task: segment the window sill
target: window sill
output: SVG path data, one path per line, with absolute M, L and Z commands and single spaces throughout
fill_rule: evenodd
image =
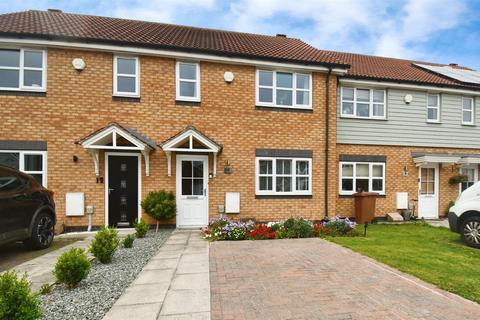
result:
M 442 124 L 442 122 L 440 121 L 428 121 L 427 119 L 426 123 L 429 124 Z
M 313 113 L 313 109 L 311 108 L 302 108 L 286 107 L 268 106 L 256 105 L 256 110 L 263 111 L 270 111 L 289 112 L 309 113 Z
M 284 195 L 278 194 L 266 195 L 262 195 L 256 194 L 255 197 L 257 199 L 311 199 L 312 197 L 312 195 L 303 195 L 299 194 L 299 195 L 292 194 Z
M 472 124 L 466 123 L 462 123 L 461 125 L 463 126 L 472 127 L 476 126 L 473 122 Z
M 350 119 L 367 120 L 383 121 L 387 121 L 388 119 L 386 117 L 384 118 L 364 117 L 358 117 L 354 116 L 340 115 L 340 118 L 343 119 Z
M 199 101 L 192 101 L 176 100 L 175 103 L 178 106 L 186 106 L 195 107 L 199 107 L 201 106 L 201 102 Z
M 46 91 L 39 91 L 19 90 L 0 90 L 0 95 L 5 96 L 25 96 L 42 97 L 46 97 L 47 94 Z
M 137 103 L 141 102 L 141 98 L 140 97 L 126 96 L 112 96 L 112 101 L 123 102 L 137 102 Z

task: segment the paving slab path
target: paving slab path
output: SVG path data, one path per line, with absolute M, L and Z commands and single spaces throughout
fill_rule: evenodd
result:
M 345 248 L 323 240 L 311 239 L 267 240 L 263 241 L 215 242 L 211 244 L 210 251 L 211 320 L 222 319 L 325 319 L 427 319 L 431 320 L 448 319 L 480 319 L 480 305 L 439 289 L 416 278 L 405 274 Z
M 201 238 L 200 230 L 175 230 L 153 258 L 144 267 L 136 279 L 126 290 L 106 315 L 103 320 L 125 320 L 140 319 L 144 320 L 169 319 L 193 319 L 206 320 L 210 319 L 210 293 L 209 270 L 209 244 Z

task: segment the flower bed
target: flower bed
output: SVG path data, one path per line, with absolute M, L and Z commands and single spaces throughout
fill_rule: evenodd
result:
M 360 235 L 356 229 L 356 223 L 346 218 L 336 217 L 330 220 L 317 223 L 301 218 L 290 218 L 283 221 L 264 223 L 255 223 L 252 221 L 244 222 L 231 220 L 223 215 L 209 222 L 208 227 L 203 230 L 203 238 L 209 241 L 230 240 L 263 240 L 276 239 L 299 238 L 321 237 L 332 236 L 355 236 Z

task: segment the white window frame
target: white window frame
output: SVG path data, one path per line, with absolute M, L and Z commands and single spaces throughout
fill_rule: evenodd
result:
M 5 91 L 27 91 L 42 92 L 46 92 L 47 86 L 47 51 L 42 49 L 20 48 L 0 48 L 3 50 L 19 51 L 20 55 L 19 59 L 20 59 L 19 67 L 12 67 L 0 66 L 0 69 L 5 70 L 19 70 L 19 87 L 11 88 L 13 87 L 0 87 L 0 90 Z M 24 67 L 24 61 L 25 51 L 38 52 L 42 52 L 42 68 L 28 67 Z M 28 86 L 24 86 L 24 72 L 29 70 L 42 72 L 42 87 Z
M 177 61 L 176 64 L 176 100 L 179 101 L 199 102 L 201 101 L 200 66 L 200 62 Z M 196 69 L 196 80 L 188 79 L 180 79 L 180 64 L 191 65 L 195 65 Z M 188 82 L 195 83 L 196 96 L 192 97 L 188 96 L 180 96 L 180 81 L 184 82 Z
M 286 195 L 284 196 L 293 195 L 312 195 L 312 158 L 300 158 L 278 157 L 256 157 L 255 164 L 255 175 L 256 195 L 274 195 L 279 196 Z M 292 161 L 292 172 L 290 175 L 282 174 L 278 174 L 278 176 L 285 177 L 292 177 L 292 192 L 277 192 L 276 189 L 276 160 L 288 160 Z M 307 175 L 296 175 L 296 165 L 297 161 L 304 161 L 308 162 L 309 169 L 308 173 L 309 183 L 309 190 L 296 190 L 296 177 L 307 177 Z M 265 176 L 272 176 L 272 190 L 260 190 L 260 177 Z M 264 174 L 260 175 L 260 161 L 262 160 L 272 161 L 272 174 Z
M 462 99 L 461 104 L 462 102 L 461 109 L 461 115 L 462 125 L 474 125 L 475 121 L 475 99 L 472 97 L 462 97 Z M 465 112 L 471 112 L 471 121 L 464 121 L 464 118 L 463 113 Z M 464 101 L 467 100 L 467 99 L 471 101 L 471 110 L 464 109 Z
M 340 114 L 342 118 L 370 119 L 379 120 L 386 120 L 387 116 L 387 93 L 386 95 L 387 90 L 383 88 L 370 88 L 342 86 L 340 88 Z M 370 90 L 369 97 L 369 102 L 359 102 L 362 104 L 369 104 L 369 116 L 365 117 L 357 116 L 357 90 Z M 384 106 L 384 116 L 373 116 L 373 104 L 381 104 L 383 103 L 373 102 L 373 91 L 383 91 L 384 97 L 383 108 Z M 354 95 L 353 100 L 345 100 L 343 96 L 343 89 L 354 89 Z M 347 114 L 343 113 L 343 102 L 353 103 L 353 114 Z
M 339 195 L 352 195 L 357 192 L 356 183 L 356 179 L 369 179 L 368 185 L 368 189 L 369 188 L 368 192 L 375 192 L 381 195 L 385 195 L 386 182 L 385 171 L 385 162 L 361 162 L 343 161 L 339 161 Z M 342 165 L 353 165 L 353 173 L 352 177 L 344 177 L 347 178 L 351 178 L 353 181 L 353 190 L 342 190 L 342 179 L 344 178 L 342 175 Z M 373 177 L 373 166 L 378 165 L 382 166 L 382 178 L 383 182 L 381 191 L 372 191 L 372 181 L 375 179 L 381 179 L 378 177 Z M 361 177 L 357 177 L 356 172 L 356 164 L 369 164 L 369 176 Z
M 312 109 L 312 93 L 313 89 L 312 74 L 304 72 L 297 72 L 286 70 L 279 70 L 257 69 L 256 72 L 256 105 L 262 107 L 288 108 L 293 109 Z M 277 89 L 284 90 L 292 91 L 292 105 L 276 105 L 276 93 Z M 277 73 L 287 73 L 292 74 L 292 88 L 276 87 L 276 81 Z M 261 86 L 259 82 L 259 72 L 271 72 L 273 77 L 272 86 Z M 260 93 L 259 95 L 260 88 L 265 88 L 272 89 L 272 102 L 261 102 L 259 99 Z M 297 89 L 297 75 L 303 75 L 308 76 L 309 82 L 309 89 L 302 89 L 304 88 Z M 309 92 L 309 104 L 296 104 L 296 98 L 297 92 Z
M 29 174 L 42 174 L 42 184 L 46 189 L 48 180 L 47 175 L 47 151 L 43 151 L 21 150 L 0 150 L 0 153 L 15 153 L 19 154 L 19 168 L 18 170 L 24 173 Z M 42 171 L 29 171 L 25 170 L 25 155 L 42 155 Z
M 478 165 L 476 164 L 472 165 L 467 165 L 461 166 L 459 170 L 459 174 L 464 174 L 464 170 L 474 170 L 474 178 L 473 183 L 476 183 L 478 180 Z M 459 183 L 459 194 L 461 194 L 462 190 L 462 183 Z M 471 182 L 473 181 L 469 181 L 467 182 Z
M 440 94 L 435 94 L 427 93 L 426 106 L 426 122 L 431 123 L 439 123 L 440 121 L 440 115 L 441 109 L 440 104 L 441 106 L 440 98 L 441 100 Z M 430 106 L 428 100 L 429 96 L 433 96 L 437 97 L 437 105 L 435 106 Z M 429 115 L 428 111 L 431 109 L 436 109 L 437 111 L 437 118 L 435 119 L 429 119 Z
M 113 95 L 123 97 L 140 97 L 140 62 L 138 57 L 132 56 L 127 56 L 115 55 L 113 62 Z M 135 60 L 135 75 L 130 74 L 126 74 L 118 73 L 118 59 L 124 59 Z M 118 90 L 118 76 L 131 78 L 135 78 L 135 92 L 123 92 Z

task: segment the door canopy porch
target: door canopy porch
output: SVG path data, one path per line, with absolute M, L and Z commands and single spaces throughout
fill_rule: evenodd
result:
M 213 176 L 216 177 L 216 169 L 217 155 L 222 151 L 222 146 L 192 126 L 188 126 L 183 130 L 164 142 L 160 145 L 167 157 L 167 171 L 168 176 L 171 176 L 171 156 L 172 152 L 191 153 L 211 153 L 213 156 Z
M 95 169 L 95 173 L 98 178 L 99 174 L 99 150 L 118 151 L 139 151 L 145 159 L 145 172 L 146 176 L 150 175 L 149 155 L 152 150 L 156 149 L 156 145 L 154 141 L 142 135 L 134 129 L 130 128 L 126 128 L 115 122 L 113 122 L 81 139 L 77 142 L 89 152 L 93 158 Z
M 413 160 L 417 167 L 420 166 L 430 164 L 442 164 L 443 166 L 456 165 L 463 165 L 480 164 L 480 154 L 461 154 L 423 153 L 412 153 Z

